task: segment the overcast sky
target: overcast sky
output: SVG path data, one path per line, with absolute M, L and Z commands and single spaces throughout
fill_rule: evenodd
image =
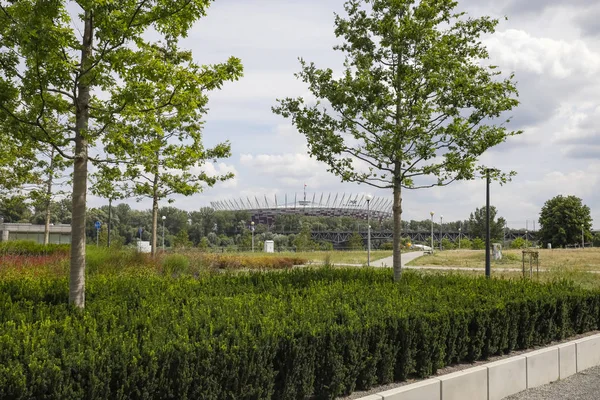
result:
M 513 129 L 522 129 L 524 133 L 485 153 L 481 162 L 506 170 L 519 172 L 510 184 L 492 186 L 492 203 L 513 228 L 531 226 L 545 201 L 559 194 L 579 196 L 591 209 L 595 227 L 600 228 L 600 41 L 600 3 L 592 0 L 573 0 L 569 2 L 554 0 L 505 1 L 465 0 L 458 6 L 473 16 L 509 17 L 507 21 L 502 20 L 495 35 L 485 40 L 491 55 L 491 61 L 507 72 L 515 71 L 522 104 L 511 113 Z M 209 10 L 207 17 L 198 22 L 181 45 L 192 50 L 196 61 L 204 64 L 222 62 L 232 55 L 242 59 L 246 75 L 240 81 L 228 84 L 219 92 L 212 93 L 204 133 L 207 146 L 228 139 L 232 144 L 232 157 L 206 169 L 211 172 L 233 171 L 236 178 L 190 198 L 175 197 L 174 206 L 191 211 L 210 204 L 214 200 L 258 195 L 277 196 L 301 194 L 306 182 L 308 193 L 366 193 L 391 198 L 392 193 L 362 185 L 340 183 L 339 178 L 327 172 L 326 166 L 310 158 L 306 152 L 306 141 L 287 120 L 270 112 L 277 98 L 307 96 L 307 88 L 292 75 L 299 70 L 298 56 L 314 62 L 320 67 L 341 71 L 341 54 L 331 50 L 336 41 L 333 31 L 334 12 L 343 12 L 343 0 L 216 0 Z M 426 219 L 433 210 L 447 221 L 467 218 L 474 209 L 485 204 L 485 181 L 477 180 L 439 188 L 404 192 L 403 219 Z M 134 208 L 149 208 L 149 203 L 130 200 Z M 103 203 L 98 199 L 90 197 L 92 207 Z

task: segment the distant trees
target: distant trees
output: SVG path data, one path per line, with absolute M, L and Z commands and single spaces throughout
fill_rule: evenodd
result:
M 478 238 L 485 240 L 486 234 L 486 207 L 484 206 L 480 208 L 476 208 L 475 212 L 471 213 L 469 218 L 468 231 L 471 237 L 471 239 Z M 503 236 L 503 230 L 506 224 L 505 218 L 501 217 L 496 218 L 497 210 L 495 206 L 490 206 L 490 235 L 492 240 L 500 240 Z
M 582 240 L 582 231 L 586 242 L 591 241 L 593 237 L 591 232 L 592 224 L 591 212 L 589 207 L 583 204 L 582 199 L 572 195 L 568 196 L 558 195 L 546 202 L 541 210 L 539 220 L 540 226 L 539 235 L 539 239 L 542 244 L 551 243 L 553 247 L 563 247 L 568 245 L 579 244 Z

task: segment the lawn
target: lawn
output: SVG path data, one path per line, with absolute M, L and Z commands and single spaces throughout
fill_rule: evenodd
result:
M 600 248 L 590 248 L 588 249 L 538 249 L 539 253 L 539 269 L 554 270 L 583 271 L 600 271 Z M 407 264 L 410 266 L 443 266 L 450 267 L 485 268 L 485 252 L 482 250 L 452 250 L 450 251 L 436 252 L 432 255 L 427 255 L 418 258 Z M 492 269 L 505 268 L 511 268 L 522 269 L 522 250 L 516 250 L 512 249 L 503 251 L 503 260 L 491 262 Z

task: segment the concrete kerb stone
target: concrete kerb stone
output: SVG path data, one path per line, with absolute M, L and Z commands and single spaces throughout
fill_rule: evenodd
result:
M 511 395 L 527 389 L 527 358 L 524 356 L 517 356 L 502 360 L 497 361 L 486 365 L 488 372 L 487 378 L 488 380 L 488 400 L 499 400 Z
M 424 381 L 378 393 L 378 394 L 382 396 L 384 400 L 441 400 L 441 380 L 433 378 L 435 379 L 429 379 Z
M 566 343 L 558 346 L 559 350 L 559 379 L 564 379 L 577 373 L 577 362 L 576 343 Z
M 544 385 L 559 379 L 559 350 L 557 345 L 549 348 L 539 350 L 525 354 L 527 361 L 527 388 L 533 388 Z
M 600 365 L 600 334 L 575 341 L 576 347 L 576 356 L 577 372 L 599 365 Z
M 466 399 L 475 400 L 487 400 L 488 394 L 487 367 L 480 366 L 438 377 L 441 382 L 441 400 L 462 400 Z
M 360 400 L 444 400 L 465 399 L 476 400 L 480 399 L 491 400 L 497 400 L 529 388 L 540 386 L 560 379 L 564 379 L 581 371 L 600 365 L 600 333 L 588 337 L 487 364 L 393 389 L 358 399 Z

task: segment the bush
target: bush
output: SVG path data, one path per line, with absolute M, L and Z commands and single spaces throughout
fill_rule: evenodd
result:
M 55 254 L 68 255 L 71 246 L 67 244 L 50 244 L 46 245 L 38 243 L 34 241 L 7 241 L 5 242 L 0 242 L 0 255 L 51 255 Z
M 405 272 L 399 283 L 393 283 L 388 269 L 338 269 L 326 268 L 293 270 L 279 273 L 218 274 L 174 279 L 150 275 L 91 276 L 88 282 L 86 311 L 78 312 L 69 308 L 67 279 L 0 279 L 0 398 L 15 399 L 54 398 L 243 399 L 331 399 L 348 393 L 412 376 L 427 377 L 448 364 L 475 360 L 540 345 L 598 328 L 600 315 L 600 293 L 587 291 L 563 281 L 545 285 L 526 280 L 513 281 L 457 276 L 428 275 Z
M 480 238 L 475 238 L 474 240 L 473 238 L 471 245 L 471 249 L 476 250 L 484 250 L 485 248 L 485 241 Z
M 451 250 L 455 248 L 454 243 L 448 239 L 447 238 L 443 238 L 442 241 L 442 248 L 446 250 Z
M 514 249 L 526 248 L 531 246 L 531 242 L 527 241 L 521 237 L 518 237 L 512 241 L 510 247 Z
M 188 272 L 190 266 L 190 262 L 189 258 L 182 254 L 170 254 L 163 258 L 162 263 L 162 271 L 164 275 L 169 276 L 179 276 Z
M 460 241 L 460 248 L 463 249 L 471 249 L 472 247 L 472 241 L 466 238 L 461 238 Z

